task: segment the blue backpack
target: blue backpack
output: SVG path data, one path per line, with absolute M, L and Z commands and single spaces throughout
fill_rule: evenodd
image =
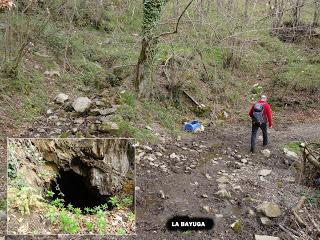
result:
M 260 103 L 256 103 L 253 108 L 253 112 L 252 119 L 253 123 L 256 123 L 261 125 L 261 124 L 266 122 L 266 120 L 264 116 L 264 104 Z

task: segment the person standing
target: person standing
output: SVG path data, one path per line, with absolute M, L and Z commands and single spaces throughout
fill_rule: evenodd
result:
M 256 136 L 259 129 L 260 128 L 261 128 L 263 135 L 263 146 L 266 146 L 268 143 L 268 141 L 267 124 L 269 124 L 269 128 L 272 128 L 272 113 L 270 105 L 267 102 L 267 97 L 264 95 L 262 95 L 259 101 L 256 102 L 251 108 L 249 114 L 252 120 L 251 144 L 251 152 L 253 153 L 255 152 L 256 140 Z

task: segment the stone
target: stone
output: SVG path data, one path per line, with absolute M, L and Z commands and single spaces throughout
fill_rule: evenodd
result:
M 229 113 L 228 113 L 225 111 L 223 112 L 224 118 L 228 119 L 226 118 L 229 118 Z
M 260 178 L 260 181 L 266 182 L 265 178 L 262 176 L 260 176 L 259 180 Z
M 218 184 L 218 189 L 226 189 L 227 185 L 225 184 Z
M 265 217 L 261 217 L 260 220 L 262 224 L 263 225 L 267 226 L 271 226 L 272 224 L 272 222 L 269 218 Z
M 102 101 L 98 100 L 96 100 L 95 103 L 96 106 L 101 106 L 105 105 Z
M 102 123 L 102 124 L 98 126 L 98 130 L 101 132 L 106 133 L 115 134 L 119 129 L 119 127 L 117 123 L 113 122 L 106 122 Z
M 62 104 L 68 100 L 69 98 L 69 96 L 63 93 L 59 93 L 55 98 L 54 101 L 57 103 Z
M 236 185 L 238 186 L 234 186 L 233 189 L 235 190 L 242 191 L 242 189 L 240 185 Z
M 164 199 L 165 199 L 166 196 L 165 195 L 162 189 L 161 191 L 160 189 L 159 193 L 161 198 Z
M 53 112 L 53 110 L 52 109 L 48 109 L 46 113 L 48 115 L 52 114 Z
M 296 177 L 287 177 L 283 179 L 284 181 L 290 183 L 294 183 L 296 181 L 295 178 Z
M 278 237 L 271 236 L 265 235 L 255 235 L 255 240 L 280 240 L 280 238 Z
M 256 215 L 254 211 L 255 210 L 249 209 L 248 211 L 248 215 L 251 215 L 249 216 L 254 217 Z
M 113 114 L 115 113 L 117 109 L 115 107 L 111 107 L 113 108 L 101 109 L 98 110 L 99 114 L 104 116 Z
M 299 158 L 298 154 L 294 152 L 289 150 L 286 148 L 283 149 L 283 150 L 287 158 L 288 158 L 294 161 L 299 160 Z
M 56 115 L 52 115 L 48 117 L 49 120 L 54 121 L 59 119 L 60 118 Z
M 153 150 L 150 146 L 144 145 L 142 146 L 144 150 L 148 151 L 152 151 Z
M 45 70 L 44 75 L 51 77 L 56 76 L 60 77 L 60 72 L 56 70 L 52 70 L 50 71 L 46 71 Z
M 145 157 L 145 159 L 151 161 L 151 162 L 155 161 L 155 159 L 153 155 L 147 155 L 149 156 Z
M 72 104 L 73 109 L 77 112 L 82 113 L 86 111 L 90 108 L 92 101 L 87 97 L 79 97 L 75 99 Z
M 279 217 L 281 214 L 281 210 L 278 204 L 272 202 L 268 202 L 266 201 L 256 207 L 257 211 L 263 213 L 265 216 L 273 218 L 275 217 Z
M 99 121 L 103 123 L 112 121 L 111 115 L 106 115 L 108 116 L 99 116 Z
M 231 197 L 231 193 L 229 192 L 225 189 L 221 189 L 215 193 L 217 195 L 222 198 L 230 199 Z
M 175 153 L 171 153 L 173 154 L 170 154 L 169 158 L 170 156 L 170 159 L 178 158 L 178 157 Z
M 223 176 L 217 179 L 218 184 L 219 183 L 224 184 L 229 182 L 229 178 L 225 176 Z M 222 170 L 221 172 L 223 173 Z
M 202 197 L 204 198 L 208 198 L 208 195 L 207 194 L 203 194 Z
M 155 155 L 158 157 L 162 157 L 163 155 L 163 154 L 159 152 L 155 152 Z
M 84 119 L 82 118 L 78 118 L 74 120 L 75 125 L 76 124 L 79 124 L 80 125 L 84 123 Z
M 95 109 L 90 109 L 90 115 L 98 116 L 100 113 L 99 111 L 101 110 L 97 108 L 93 108 Z
M 263 157 L 269 158 L 271 155 L 271 151 L 268 149 L 263 149 L 265 150 L 261 150 L 261 153 L 265 156 Z
M 259 171 L 258 174 L 260 176 L 265 176 L 263 177 L 270 175 L 272 171 L 273 170 L 263 169 Z
M 207 173 L 206 172 L 205 177 L 209 180 L 211 180 L 213 178 Z
M 135 186 L 135 191 L 138 191 L 142 189 L 138 186 Z
M 241 162 L 245 164 L 249 161 L 248 160 L 244 158 L 240 160 L 242 161 Z
M 205 210 L 205 212 L 209 213 L 210 211 L 210 207 L 206 205 L 206 206 L 201 207 Z
M 242 221 L 240 220 L 238 220 L 236 221 L 229 226 L 237 233 L 240 233 L 242 229 Z

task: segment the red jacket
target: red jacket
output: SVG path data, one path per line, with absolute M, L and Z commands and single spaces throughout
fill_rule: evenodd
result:
M 269 127 L 272 127 L 272 112 L 269 104 L 262 100 L 259 100 L 258 103 L 260 103 L 264 104 L 264 115 L 265 119 L 267 119 L 268 124 L 269 122 Z M 252 119 L 253 113 L 253 111 L 254 105 L 253 105 L 250 110 L 249 114 Z

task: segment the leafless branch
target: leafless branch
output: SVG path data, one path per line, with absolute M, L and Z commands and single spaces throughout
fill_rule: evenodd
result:
M 178 28 L 180 21 L 182 17 L 185 13 L 194 0 L 191 0 L 187 5 L 183 11 L 182 12 L 177 21 L 175 30 L 171 32 L 165 32 L 160 34 L 159 37 L 161 37 L 169 35 L 178 33 Z

